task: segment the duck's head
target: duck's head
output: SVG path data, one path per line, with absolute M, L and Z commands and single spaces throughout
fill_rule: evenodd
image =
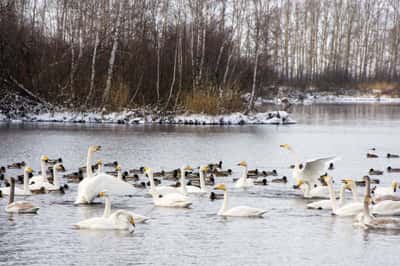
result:
M 46 155 L 42 155 L 40 159 L 42 159 L 40 160 L 47 163 L 49 160 L 48 156 Z
M 89 147 L 89 151 L 92 152 L 97 152 L 101 150 L 101 146 L 99 145 L 92 145 Z
M 238 166 L 247 167 L 247 162 L 245 161 L 240 161 L 238 164 Z
M 29 174 L 33 173 L 33 169 L 30 167 L 25 167 L 24 171 Z
M 226 191 L 226 187 L 225 184 L 219 184 L 215 186 L 214 189 L 219 190 Z
M 288 144 L 281 144 L 280 147 L 288 150 L 292 150 L 291 146 Z

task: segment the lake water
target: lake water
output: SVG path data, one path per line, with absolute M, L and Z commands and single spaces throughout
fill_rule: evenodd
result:
M 192 197 L 194 208 L 186 210 L 153 207 L 151 198 L 145 197 L 145 191 L 139 191 L 133 198 L 112 198 L 113 208 L 127 209 L 152 217 L 148 224 L 137 224 L 135 233 L 88 231 L 80 231 L 72 229 L 73 224 L 83 219 L 102 215 L 103 205 L 83 206 L 73 206 L 77 185 L 72 183 L 68 192 L 64 195 L 52 194 L 33 196 L 28 199 L 41 206 L 38 215 L 12 215 L 0 211 L 0 264 L 5 265 L 138 265 L 317 265 L 399 265 L 400 255 L 398 251 L 400 235 L 393 232 L 364 231 L 353 226 L 351 218 L 332 217 L 329 211 L 306 210 L 306 203 L 292 187 L 293 179 L 287 184 L 273 184 L 244 191 L 233 189 L 232 177 L 239 177 L 241 169 L 235 166 L 240 160 L 246 160 L 250 168 L 277 170 L 280 175 L 292 176 L 288 166 L 292 163 L 292 157 L 278 146 L 284 143 L 290 144 L 303 159 L 334 155 L 342 157 L 331 174 L 338 184 L 341 178 L 361 178 L 371 168 L 383 170 L 388 166 L 400 167 L 400 159 L 385 159 L 386 152 L 400 153 L 400 105 L 364 104 L 350 105 L 315 105 L 295 107 L 294 116 L 299 124 L 287 126 L 178 126 L 174 125 L 154 126 L 35 124 L 0 124 L 0 165 L 23 160 L 38 171 L 40 155 L 45 154 L 52 158 L 63 157 L 66 168 L 73 170 L 85 163 L 87 147 L 92 144 L 100 144 L 104 149 L 95 157 L 104 161 L 118 160 L 124 168 L 135 168 L 144 165 L 157 169 L 174 169 L 186 163 L 194 166 L 222 160 L 225 168 L 233 168 L 234 174 L 226 179 L 230 195 L 230 206 L 245 205 L 262 208 L 268 211 L 263 219 L 223 218 L 216 215 L 223 201 L 211 201 L 206 197 Z M 386 174 L 380 177 L 382 185 L 389 185 L 393 178 L 400 179 L 399 174 Z M 367 159 L 365 155 L 374 146 L 382 157 L 377 159 Z M 7 201 L 7 197 L 0 199 L 0 209 L 4 209 Z M 10 176 L 19 171 L 8 171 Z M 218 178 L 218 182 L 224 182 L 225 178 Z

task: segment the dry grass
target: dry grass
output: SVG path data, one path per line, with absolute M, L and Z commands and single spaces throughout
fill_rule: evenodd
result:
M 240 94 L 238 90 L 234 90 L 230 89 L 225 91 L 220 98 L 218 90 L 208 89 L 200 89 L 193 93 L 189 93 L 184 96 L 183 104 L 186 111 L 193 113 L 201 113 L 205 114 L 214 115 L 234 112 L 243 110 L 244 106 L 242 99 L 240 98 Z
M 400 84 L 396 82 L 377 81 L 373 81 L 375 82 L 366 82 L 358 84 L 357 87 L 359 89 L 369 90 L 373 90 L 382 92 L 386 92 L 394 90 L 400 87 Z

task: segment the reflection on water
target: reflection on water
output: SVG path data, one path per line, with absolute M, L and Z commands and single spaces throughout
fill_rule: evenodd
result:
M 274 184 L 245 191 L 236 191 L 230 178 L 219 178 L 217 182 L 227 182 L 230 197 L 229 206 L 247 205 L 268 209 L 264 219 L 225 219 L 215 215 L 222 204 L 221 200 L 211 201 L 205 197 L 193 197 L 193 208 L 189 210 L 156 208 L 151 205 L 151 198 L 144 196 L 145 191 L 139 191 L 134 198 L 112 198 L 113 209 L 127 209 L 152 217 L 148 224 L 138 224 L 133 235 L 122 232 L 99 232 L 75 230 L 72 226 L 77 221 L 102 214 L 104 205 L 99 203 L 92 206 L 72 206 L 77 187 L 74 183 L 65 195 L 38 195 L 28 199 L 41 206 L 38 215 L 10 215 L 0 210 L 0 264 L 103 265 L 129 264 L 182 265 L 194 264 L 207 265 L 316 265 L 350 265 L 398 265 L 399 258 L 397 248 L 400 243 L 400 236 L 395 232 L 365 231 L 352 226 L 352 219 L 332 217 L 329 212 L 304 209 L 306 201 L 298 197 L 299 193 L 291 189 L 291 184 Z M 85 163 L 86 149 L 91 144 L 101 144 L 104 150 L 95 157 L 108 161 L 118 160 L 124 168 L 136 168 L 145 164 L 155 169 L 172 169 L 188 163 L 194 166 L 223 159 L 224 168 L 233 168 L 235 177 L 240 176 L 240 169 L 236 165 L 237 161 L 246 160 L 250 168 L 275 169 L 282 175 L 290 175 L 289 165 L 294 158 L 278 147 L 283 143 L 290 143 L 303 159 L 338 154 L 341 158 L 331 175 L 338 180 L 345 177 L 361 178 L 371 168 L 384 169 L 389 165 L 400 168 L 400 159 L 366 159 L 365 154 L 370 147 L 377 147 L 377 154 L 400 153 L 399 134 L 400 109 L 397 105 L 364 104 L 360 105 L 325 105 L 295 106 L 294 115 L 299 124 L 290 126 L 147 126 L 40 124 L 1 124 L 0 129 L 0 165 L 23 160 L 39 170 L 39 158 L 43 153 L 54 159 L 62 156 L 68 169 L 74 169 Z M 397 174 L 385 174 L 381 179 L 382 185 L 389 185 L 393 178 L 398 178 Z M 2 198 L 0 202 L 0 209 L 4 208 L 8 198 Z M 9 171 L 10 175 L 20 174 L 18 171 Z

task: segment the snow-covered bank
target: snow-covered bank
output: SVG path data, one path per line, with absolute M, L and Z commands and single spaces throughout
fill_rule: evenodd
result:
M 0 114 L 0 121 L 23 122 L 53 122 L 76 123 L 101 123 L 124 124 L 178 124 L 201 125 L 233 125 L 256 124 L 268 124 L 279 125 L 294 124 L 297 122 L 290 117 L 288 113 L 284 111 L 277 111 L 251 114 L 247 115 L 239 112 L 225 115 L 217 115 L 215 116 L 199 114 L 195 114 L 169 115 L 165 116 L 150 114 L 134 110 L 128 110 L 120 112 L 115 112 L 106 114 L 98 112 L 67 112 L 69 111 L 35 114 L 26 114 L 22 117 L 8 117 L 4 114 Z

